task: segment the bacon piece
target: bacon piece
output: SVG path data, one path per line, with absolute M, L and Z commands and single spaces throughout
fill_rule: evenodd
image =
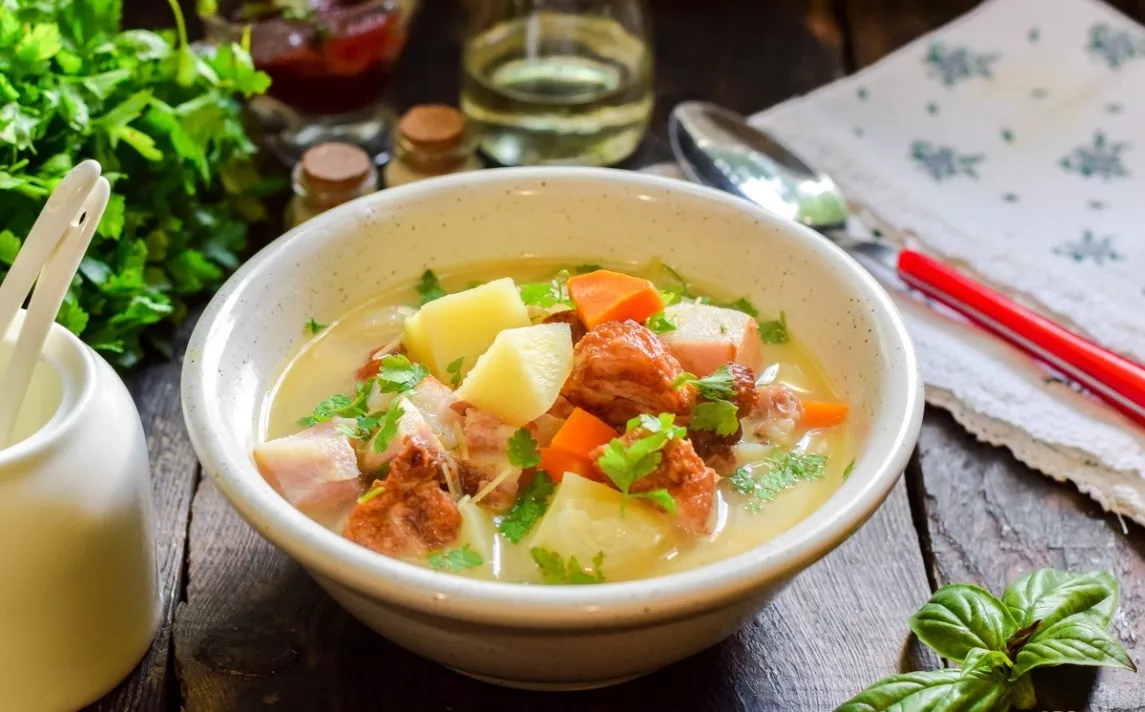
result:
M 562 390 L 562 394 L 569 402 L 590 412 L 621 430 L 628 420 L 642 413 L 657 414 L 666 412 L 681 415 L 690 413 L 695 401 L 695 389 L 689 385 L 675 389 L 673 382 L 682 372 L 680 365 L 659 337 L 637 322 L 629 320 L 622 322 L 605 322 L 591 331 L 576 345 L 572 371 Z
M 397 487 L 391 481 L 392 475 L 385 480 L 374 481 L 373 487 L 385 488 L 382 493 L 356 506 L 352 511 L 343 531 L 345 537 L 376 552 L 396 557 L 420 554 L 444 547 L 456 540 L 462 525 L 462 517 L 452 498 L 435 482 L 425 482 L 406 488 Z
M 326 512 L 350 505 L 358 493 L 358 480 L 359 472 L 354 450 L 346 436 L 334 427 L 340 422 L 353 423 L 339 419 L 314 426 L 294 435 L 272 440 L 254 447 L 253 454 L 256 464 L 264 479 L 292 505 L 305 513 Z

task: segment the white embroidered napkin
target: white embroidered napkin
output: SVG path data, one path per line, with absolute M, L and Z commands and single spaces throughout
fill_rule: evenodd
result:
M 753 118 L 834 178 L 860 212 L 863 225 L 887 239 L 910 243 L 943 258 L 1060 322 L 1138 361 L 1145 361 L 1145 98 L 1145 30 L 1097 0 L 991 0 L 948 26 L 920 39 L 857 74 L 763 112 Z M 983 440 L 1010 448 L 1019 459 L 1059 480 L 1069 479 L 1107 509 L 1145 523 L 1145 431 L 1062 381 L 1013 348 L 904 292 L 896 295 L 919 351 L 929 402 L 949 410 L 962 425 Z

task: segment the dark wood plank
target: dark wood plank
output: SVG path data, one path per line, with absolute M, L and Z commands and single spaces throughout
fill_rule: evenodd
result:
M 182 593 L 188 521 L 198 470 L 198 463 L 185 430 L 180 403 L 179 382 L 182 354 L 195 319 L 193 313 L 178 331 L 175 345 L 177 357 L 174 361 L 149 365 L 135 372 L 127 381 L 144 424 L 151 465 L 156 524 L 160 590 L 162 597 L 160 625 L 151 647 L 133 673 L 114 690 L 88 709 L 97 711 L 152 710 L 164 709 L 177 693 L 170 652 L 172 644 L 171 632 L 176 605 Z
M 1009 582 L 1034 569 L 1048 567 L 1077 571 L 1111 569 L 1121 582 L 1123 599 L 1113 627 L 1137 663 L 1145 662 L 1145 589 L 1145 531 L 1139 526 L 1120 522 L 1071 486 L 1060 484 L 1018 463 L 1008 451 L 978 443 L 944 412 L 929 410 L 925 421 L 917 470 L 912 471 L 912 483 L 925 516 L 926 540 L 931 576 L 941 585 L 956 582 L 972 582 L 998 592 Z M 1109 712 L 1145 709 L 1145 687 L 1139 675 L 1119 670 L 1090 671 L 1054 669 L 1035 678 L 1041 708 Z

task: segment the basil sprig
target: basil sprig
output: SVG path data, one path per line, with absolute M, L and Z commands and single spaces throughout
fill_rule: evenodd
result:
M 1072 573 L 1042 568 L 1009 585 L 1001 599 L 977 586 L 958 584 L 942 587 L 910 618 L 910 627 L 919 640 L 962 667 L 895 675 L 879 681 L 835 710 L 839 712 L 921 711 L 934 712 L 1004 712 L 1012 707 L 1029 710 L 1037 703 L 1028 672 L 1039 667 L 1062 665 L 1108 666 L 1137 670 L 1125 650 L 1108 630 L 1119 596 L 1118 583 L 1110 572 Z

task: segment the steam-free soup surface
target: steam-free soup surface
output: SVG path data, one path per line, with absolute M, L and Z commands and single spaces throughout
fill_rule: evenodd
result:
M 512 261 L 411 281 L 342 315 L 318 315 L 305 327 L 315 334 L 286 365 L 264 412 L 265 450 L 255 456 L 267 480 L 314 520 L 385 555 L 459 575 L 521 583 L 594 583 L 644 578 L 682 571 L 740 554 L 786 531 L 822 504 L 840 485 L 853 463 L 848 413 L 816 361 L 797 339 L 801 324 L 788 324 L 778 310 L 684 280 L 663 265 L 613 267 L 611 271 L 534 261 Z M 662 350 L 674 371 L 646 407 L 608 394 L 642 378 L 624 370 L 622 342 L 635 338 Z M 433 483 L 399 483 L 397 448 L 414 409 L 446 463 Z M 429 301 L 442 309 L 418 307 L 441 293 L 464 294 L 483 284 L 470 313 L 461 299 Z M 617 382 L 586 383 L 613 354 L 617 354 Z M 631 285 L 610 275 L 612 271 L 649 280 L 657 288 L 626 297 Z M 331 394 L 345 394 L 341 416 L 321 422 Z M 654 474 L 639 477 L 651 464 L 639 461 L 640 447 L 658 445 Z M 481 324 L 500 320 L 510 325 L 481 340 Z M 596 448 L 582 453 L 577 443 L 594 432 Z M 683 401 L 682 412 L 662 412 L 659 406 Z M 386 417 L 397 434 L 386 443 Z M 423 373 L 413 391 L 400 389 Z M 665 470 L 678 463 L 683 479 Z M 512 278 L 511 292 L 497 281 Z M 688 374 L 689 363 L 705 372 Z

